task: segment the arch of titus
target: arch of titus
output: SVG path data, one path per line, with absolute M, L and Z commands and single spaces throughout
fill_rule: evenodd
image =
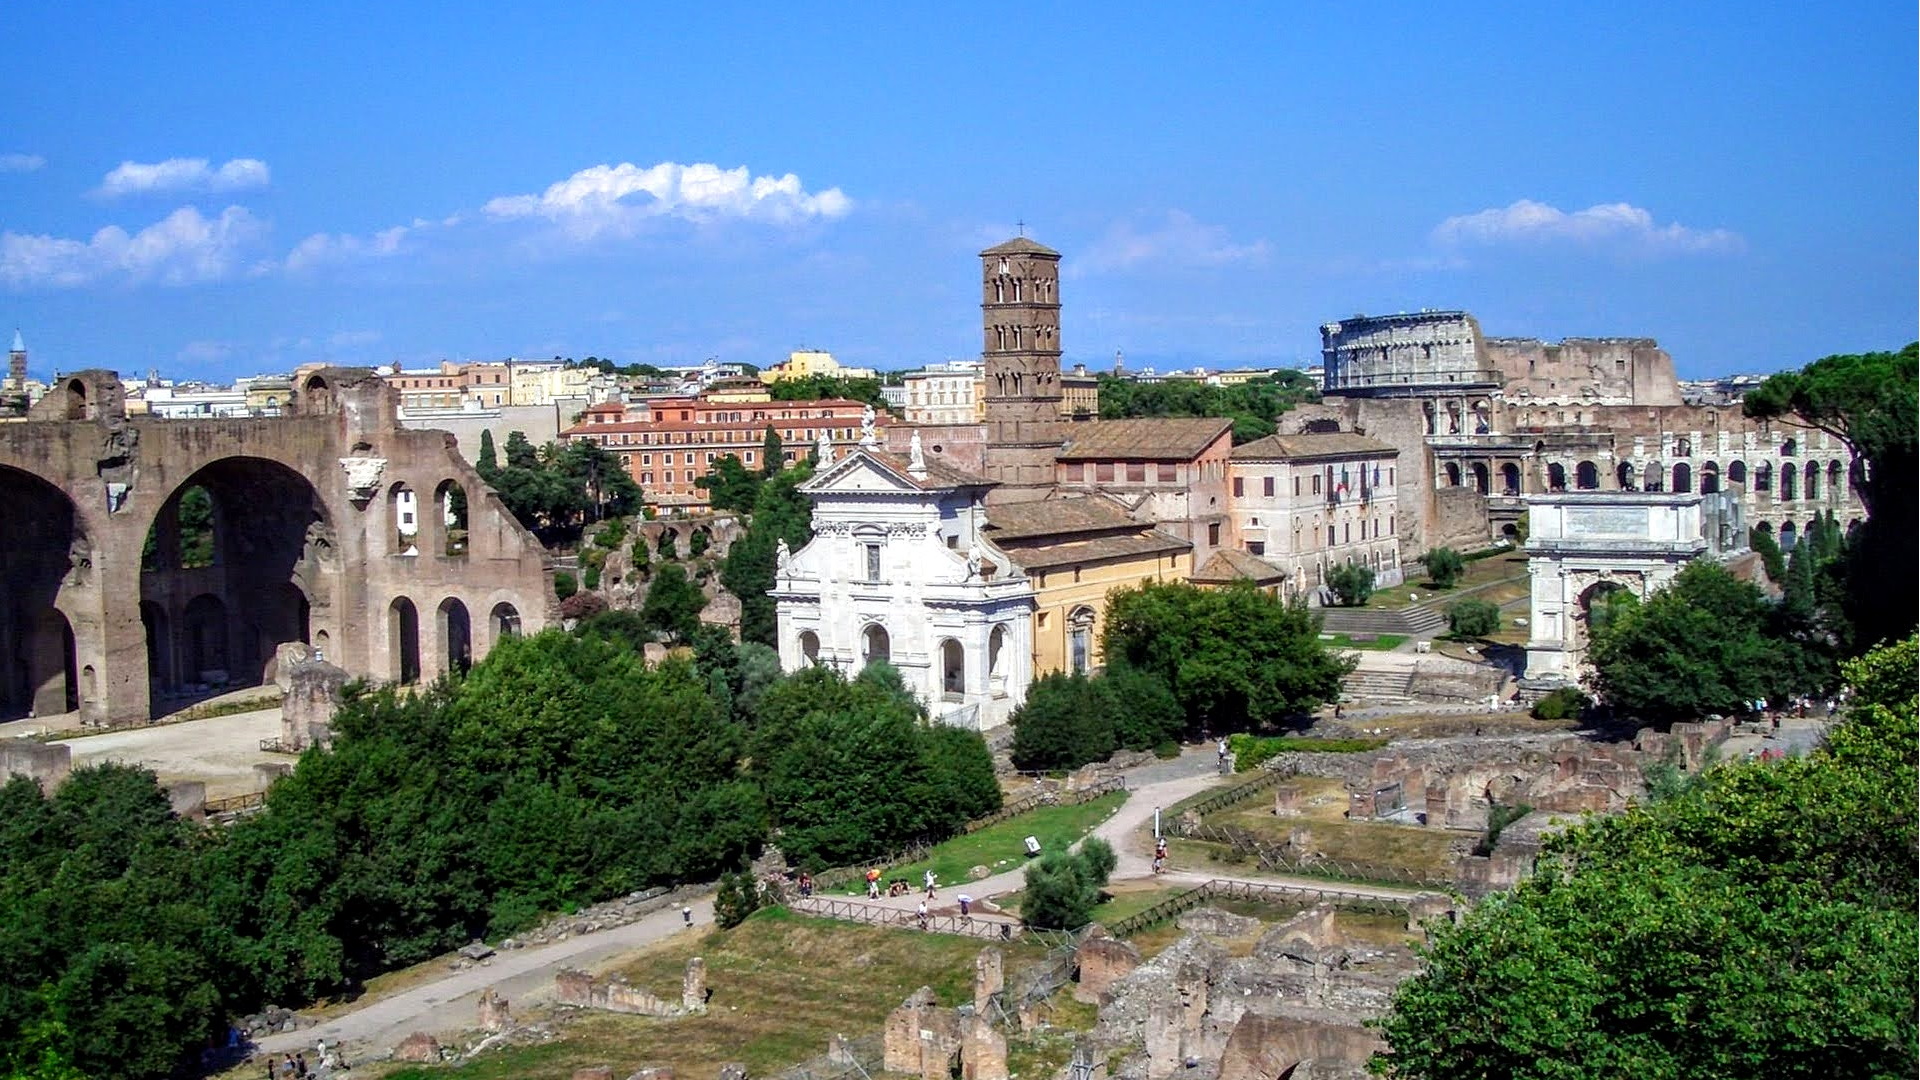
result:
M 1723 495 L 1685 495 L 1607 491 L 1533 495 L 1528 497 L 1529 533 L 1526 544 L 1531 585 L 1530 626 L 1525 679 L 1543 683 L 1576 682 L 1588 641 L 1587 624 L 1593 602 L 1607 591 L 1626 588 L 1642 600 L 1672 580 L 1686 563 L 1701 555 L 1737 551 L 1745 535 L 1737 503 Z

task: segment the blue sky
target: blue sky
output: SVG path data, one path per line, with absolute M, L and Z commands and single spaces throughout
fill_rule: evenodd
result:
M 421 365 L 444 358 L 571 355 L 684 364 L 712 355 L 766 365 L 803 345 L 887 369 L 978 353 L 977 250 L 1010 234 L 1015 222 L 1065 254 L 1063 342 L 1068 359 L 1105 367 L 1123 349 L 1130 367 L 1316 363 L 1319 323 L 1359 312 L 1465 307 L 1495 336 L 1656 336 L 1688 376 L 1791 367 L 1830 352 L 1897 347 L 1916 336 L 1915 7 L 1901 4 L 1340 5 L 970 4 L 963 15 L 805 5 L 66 4 L 26 1 L 0 6 L 9 77 L 0 116 L 0 326 L 23 329 L 38 372 L 92 366 L 223 378 L 316 361 Z

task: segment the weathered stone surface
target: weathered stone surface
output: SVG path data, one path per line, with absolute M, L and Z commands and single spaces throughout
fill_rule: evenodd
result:
M 1130 974 L 1141 965 L 1141 954 L 1132 945 L 1112 937 L 1101 930 L 1098 934 L 1090 932 L 1078 946 L 1075 958 L 1080 977 L 1074 991 L 1075 1000 L 1088 1003 L 1099 1003 L 1104 995 L 1116 982 Z
M 977 1015 L 968 1019 L 961 1046 L 961 1080 L 1008 1080 L 1007 1051 L 1006 1038 L 983 1016 Z
M 729 1063 L 721 1066 L 717 1074 L 717 1080 L 748 1080 L 748 1071 L 743 1064 Z
M 638 1015 L 661 1016 L 680 1016 L 688 1011 L 680 1003 L 671 1003 L 616 976 L 603 980 L 596 979 L 587 973 L 576 969 L 563 969 L 555 974 L 555 1001 L 562 1005 Z
M 11 550 L 0 589 L 66 615 L 61 626 L 43 618 L 15 626 L 10 610 L 0 609 L 0 632 L 26 663 L 21 677 L 0 679 L 0 708 L 52 716 L 77 696 L 81 720 L 91 724 L 139 724 L 153 717 L 152 697 L 276 681 L 282 673 L 282 644 L 306 641 L 353 677 L 425 681 L 485 656 L 501 635 L 543 630 L 555 603 L 542 546 L 501 504 L 445 432 L 402 428 L 396 390 L 370 369 L 303 368 L 280 417 L 191 420 L 127 417 L 124 386 L 110 370 L 63 373 L 60 390 L 38 404 L 25 421 L 0 426 L 0 466 L 46 483 L 7 486 L 11 515 L 36 522 L 28 550 Z M 191 482 L 211 494 L 220 528 L 217 570 L 180 567 L 179 497 Z M 466 528 L 450 527 L 440 507 L 451 483 L 465 492 Z M 149 534 L 157 547 L 153 570 L 141 569 Z M 232 626 L 231 634 L 208 637 L 212 625 Z M 15 548 L 16 532 L 7 531 L 0 545 Z
M 1422 893 L 1409 900 L 1408 907 L 1407 929 L 1409 933 L 1419 933 L 1431 922 L 1452 920 L 1455 914 L 1454 902 L 1451 897 L 1437 893 Z
M 436 1039 L 430 1034 L 423 1032 L 416 1032 L 406 1037 L 393 1051 L 394 1060 L 412 1063 L 435 1063 L 439 1061 L 441 1049 Z
M 975 958 L 974 1001 L 976 1015 L 986 1015 L 993 996 L 1002 992 L 1005 986 L 1004 957 L 999 949 L 990 947 L 982 950 Z
M 1251 934 L 1262 926 L 1261 920 L 1249 917 L 1236 915 L 1214 907 L 1201 907 L 1181 914 L 1176 920 L 1176 926 L 1183 931 L 1196 932 L 1219 938 L 1231 938 Z
M 1268 1080 L 1304 1063 L 1312 1063 L 1298 1075 L 1321 1077 L 1367 1076 L 1365 1065 L 1371 1055 L 1385 1046 L 1374 1034 L 1356 1024 L 1344 1024 L 1249 1013 L 1239 1018 L 1228 1038 L 1220 1062 L 1218 1080 Z
M 64 782 L 71 770 L 71 750 L 69 746 L 44 743 L 32 739 L 18 738 L 0 738 L 0 777 L 9 777 L 14 774 L 23 775 L 38 782 L 43 790 L 50 793 Z
M 297 751 L 314 744 L 327 745 L 331 740 L 331 721 L 340 706 L 344 686 L 348 680 L 347 672 L 328 661 L 309 657 L 294 661 L 286 676 L 287 690 L 282 704 L 281 743 L 284 750 Z
M 477 961 L 495 955 L 495 949 L 483 942 L 476 941 L 461 947 L 458 951 L 459 955 L 471 960 Z
M 703 1012 L 706 1008 L 707 971 L 703 957 L 693 957 L 688 960 L 683 975 L 682 1008 L 688 1012 Z
M 179 780 L 164 786 L 171 808 L 176 815 L 189 820 L 200 821 L 205 820 L 206 784 L 200 781 Z
M 496 1033 L 510 1029 L 513 1025 L 508 1001 L 498 995 L 494 988 L 488 987 L 483 992 L 478 1001 L 478 1024 L 481 1030 L 491 1033 Z
M 628 1075 L 627 1080 L 674 1080 L 673 1068 L 662 1066 L 643 1068 Z

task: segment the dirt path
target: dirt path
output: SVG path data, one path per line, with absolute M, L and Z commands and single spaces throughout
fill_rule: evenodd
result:
M 218 798 L 260 790 L 261 784 L 253 769 L 256 764 L 270 761 L 291 764 L 295 758 L 260 751 L 259 742 L 280 734 L 280 708 L 276 707 L 208 719 L 121 729 L 55 741 L 70 748 L 73 767 L 112 761 L 143 765 L 153 770 L 162 783 L 184 780 L 206 781 L 208 798 Z

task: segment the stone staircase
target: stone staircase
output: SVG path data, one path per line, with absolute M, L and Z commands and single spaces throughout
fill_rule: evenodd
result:
M 1360 669 L 1346 675 L 1342 681 L 1342 695 L 1347 703 L 1355 705 L 1394 705 L 1410 703 L 1414 699 L 1412 687 L 1415 676 L 1412 671 L 1393 671 Z
M 1399 609 L 1325 607 L 1320 609 L 1326 632 L 1349 634 L 1359 633 L 1404 635 L 1411 637 L 1430 637 L 1444 630 L 1448 623 L 1445 615 L 1423 604 L 1415 604 Z

